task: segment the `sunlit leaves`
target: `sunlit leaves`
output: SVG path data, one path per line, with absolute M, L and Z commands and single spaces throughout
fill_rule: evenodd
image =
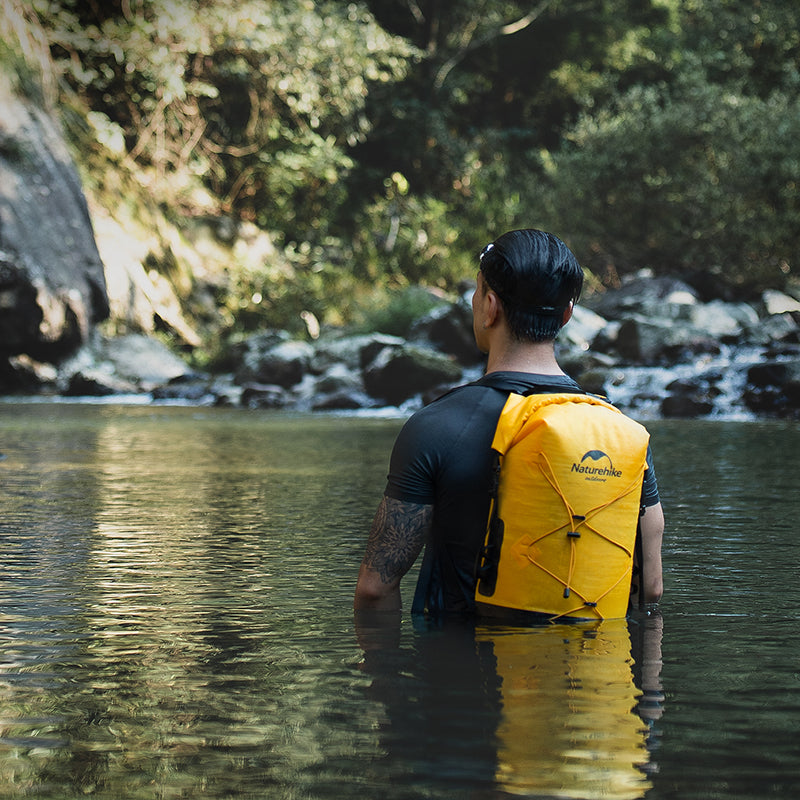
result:
M 168 177 L 184 171 L 203 178 L 225 207 L 280 231 L 312 222 L 294 207 L 286 220 L 271 210 L 282 208 L 288 212 L 296 192 L 303 188 L 324 202 L 325 186 L 333 185 L 351 164 L 344 151 L 364 138 L 370 126 L 363 111 L 370 81 L 393 81 L 402 75 L 413 49 L 402 40 L 384 32 L 360 3 L 231 0 L 146 0 L 117 7 L 92 6 L 72 0 L 55 3 L 38 0 L 37 10 L 48 29 L 54 57 L 76 90 L 82 93 L 91 111 L 102 114 L 125 131 L 128 160 L 143 169 L 154 168 L 160 176 L 164 199 L 169 202 L 170 186 L 183 184 Z

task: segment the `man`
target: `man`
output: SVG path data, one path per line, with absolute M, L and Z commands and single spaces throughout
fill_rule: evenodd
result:
M 456 389 L 414 414 L 404 425 L 392 452 L 387 486 L 373 522 L 357 583 L 354 605 L 357 610 L 373 609 L 394 610 L 401 608 L 400 582 L 427 543 L 413 610 L 433 613 L 474 613 L 475 559 L 484 541 L 488 511 L 492 461 L 491 446 L 495 428 L 509 392 L 548 392 L 579 391 L 577 384 L 562 371 L 555 357 L 554 341 L 559 330 L 569 320 L 582 287 L 583 273 L 572 251 L 555 235 L 531 229 L 507 232 L 482 251 L 476 289 L 472 302 L 474 334 L 478 348 L 488 355 L 486 374 L 479 381 Z M 643 514 L 640 521 L 642 535 L 643 601 L 648 604 L 657 603 L 662 593 L 661 547 L 664 519 L 649 451 L 642 496 Z

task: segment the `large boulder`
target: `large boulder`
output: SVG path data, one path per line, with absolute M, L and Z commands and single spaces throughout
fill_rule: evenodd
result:
M 762 294 L 762 299 L 767 315 L 779 315 L 788 313 L 795 314 L 800 314 L 800 301 L 782 292 L 775 290 L 767 290 Z
M 90 342 L 71 357 L 62 362 L 59 371 L 59 382 L 67 395 L 103 395 L 148 392 L 176 381 L 185 380 L 192 374 L 187 364 L 159 340 L 139 334 L 130 334 L 122 336 L 109 338 L 94 335 Z
M 43 361 L 57 361 L 75 350 L 86 341 L 94 324 L 106 318 L 109 311 L 103 265 L 96 246 L 88 209 L 75 166 L 70 156 L 58 125 L 50 115 L 14 93 L 6 77 L 0 73 L 0 257 L 0 358 L 24 354 Z
M 616 350 L 625 361 L 636 364 L 673 364 L 690 356 L 702 353 L 718 353 L 721 347 L 717 339 L 695 328 L 689 324 L 663 318 L 646 318 L 639 315 L 632 315 L 619 325 L 615 346 Z
M 800 326 L 791 313 L 772 315 L 760 320 L 748 327 L 744 341 L 748 344 L 756 346 L 768 346 L 781 342 L 796 343 L 800 342 Z
M 700 375 L 687 380 L 680 379 L 670 382 L 666 387 L 667 394 L 663 399 L 661 405 L 661 412 L 664 417 L 673 417 L 690 418 L 707 415 L 714 410 L 714 399 L 720 391 L 715 387 L 721 376 L 714 374 Z
M 689 320 L 692 328 L 703 335 L 725 342 L 733 343 L 740 339 L 745 328 L 758 323 L 759 318 L 755 309 L 744 303 L 728 303 L 718 300 L 692 306 L 689 313 Z
M 453 358 L 429 348 L 412 345 L 399 347 L 385 347 L 364 371 L 364 383 L 368 394 L 391 405 L 399 405 L 418 394 L 458 382 L 462 379 L 462 369 Z
M 351 335 L 322 337 L 316 341 L 311 366 L 312 373 L 323 374 L 333 366 L 343 364 L 350 370 L 358 373 L 370 363 L 380 351 L 387 347 L 399 347 L 406 343 L 403 338 L 380 333 L 370 333 Z
M 800 356 L 783 360 L 773 360 L 751 366 L 747 373 L 747 383 L 744 395 L 745 404 L 754 412 L 764 412 L 781 416 L 797 417 L 800 413 Z
M 626 279 L 622 286 L 615 290 L 587 297 L 583 304 L 607 320 L 621 320 L 633 315 L 648 317 L 674 317 L 680 315 L 684 307 L 693 305 L 699 302 L 696 292 L 687 284 L 675 278 L 664 276 L 655 277 L 645 271 Z
M 580 350 L 585 351 L 589 350 L 597 337 L 608 325 L 608 321 L 595 312 L 581 305 L 576 305 L 570 320 L 559 334 L 559 342 L 573 346 Z
M 475 342 L 472 325 L 472 315 L 470 306 L 464 302 L 440 306 L 427 313 L 413 325 L 409 336 L 410 341 L 430 344 L 438 350 L 454 357 L 464 366 L 470 366 L 478 364 L 483 360 L 483 356 L 478 349 Z
M 236 379 L 239 384 L 256 383 L 274 385 L 287 389 L 299 384 L 307 373 L 315 350 L 309 343 L 296 340 L 288 340 L 276 342 L 274 336 L 267 336 L 252 337 L 247 341 L 242 364 L 236 373 Z

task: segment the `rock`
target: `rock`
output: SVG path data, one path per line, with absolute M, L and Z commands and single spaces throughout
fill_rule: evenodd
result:
M 0 355 L 27 354 L 40 361 L 56 361 L 73 352 L 86 341 L 93 326 L 108 316 L 109 310 L 103 266 L 96 246 L 88 210 L 77 173 L 57 123 L 49 114 L 13 93 L 6 79 L 0 77 L 0 290 Z
M 102 340 L 100 354 L 103 359 L 111 363 L 116 374 L 126 380 L 139 385 L 146 390 L 181 379 L 187 378 L 191 373 L 188 365 L 172 352 L 167 346 L 157 339 L 140 334 L 130 334 Z
M 105 370 L 99 368 L 95 369 L 78 370 L 69 376 L 67 387 L 64 392 L 65 396 L 80 397 L 96 397 L 126 394 L 135 394 L 139 392 L 138 387 L 132 383 L 122 380 Z
M 800 360 L 792 361 L 773 361 L 751 366 L 748 371 L 747 376 L 749 384 L 755 387 L 761 388 L 773 386 L 777 387 L 789 384 L 800 384 Z
M 363 391 L 363 383 L 360 370 L 354 373 L 346 364 L 340 363 L 333 365 L 322 375 L 316 380 L 314 387 L 314 392 L 324 394 L 329 394 L 344 391 Z
M 787 360 L 775 360 L 751 366 L 747 372 L 747 384 L 744 395 L 746 406 L 756 412 L 765 412 L 782 416 L 797 416 L 800 411 L 800 357 Z
M 260 350 L 256 339 L 251 339 L 245 353 L 242 365 L 236 372 L 237 383 L 243 384 L 252 382 L 275 385 L 288 389 L 300 383 L 308 371 L 314 351 L 313 347 L 308 343 L 296 340 L 284 341 L 269 347 L 265 350 Z
M 164 250 L 164 243 L 155 235 L 147 235 L 135 227 L 113 218 L 105 208 L 95 208 L 93 216 L 96 242 L 105 268 L 106 285 L 111 317 L 122 330 L 153 334 L 157 330 L 168 330 L 188 346 L 199 347 L 202 343 L 201 337 L 184 316 L 176 285 L 147 263 Z M 203 298 L 203 290 L 198 287 L 193 293 L 197 297 Z M 188 295 L 191 287 L 183 286 L 183 294 Z M 212 316 L 215 310 L 213 302 L 208 310 Z
M 559 363 L 567 374 L 574 376 L 586 371 L 594 369 L 608 370 L 618 363 L 618 359 L 604 353 L 573 348 L 566 350 L 558 345 L 557 354 Z
M 611 321 L 602 328 L 593 339 L 591 347 L 593 352 L 605 355 L 607 356 L 617 352 L 617 344 L 622 323 L 618 321 Z
M 610 373 L 617 364 L 617 360 L 606 354 L 575 349 L 565 354 L 559 353 L 559 362 L 566 373 L 574 378 L 581 387 L 587 391 L 597 394 L 605 395 L 607 391 L 606 387 L 610 380 Z
M 55 390 L 58 374 L 57 370 L 50 364 L 39 362 L 23 354 L 16 356 L 12 356 L 5 360 L 0 358 L 0 394 L 36 394 L 44 388 L 51 388 Z
M 471 308 L 463 303 L 455 303 L 438 307 L 427 313 L 413 325 L 409 337 L 410 341 L 428 343 L 444 354 L 451 355 L 465 367 L 480 363 L 483 358 L 475 343 L 473 333 Z
M 762 295 L 762 301 L 768 315 L 779 315 L 789 313 L 800 313 L 800 301 L 784 293 L 774 290 L 766 290 Z
M 154 388 L 151 393 L 154 400 L 162 400 L 181 401 L 189 403 L 210 403 L 218 400 L 210 385 L 207 377 L 193 374 L 188 374 L 172 380 L 167 384 Z
M 609 380 L 607 369 L 595 368 L 585 370 L 577 374 L 575 378 L 577 382 L 585 391 L 596 394 L 606 396 L 607 392 L 606 386 Z
M 696 292 L 687 284 L 675 278 L 669 277 L 654 277 L 646 273 L 641 273 L 626 280 L 619 289 L 595 295 L 586 301 L 586 307 L 608 320 L 621 320 L 632 314 L 648 317 L 669 317 L 678 315 L 682 307 L 693 305 L 698 302 Z
M 700 416 L 708 415 L 713 409 L 713 402 L 688 395 L 676 394 L 678 395 L 670 395 L 663 399 L 661 406 L 661 411 L 664 417 L 671 418 L 694 418 Z
M 620 325 L 616 342 L 616 349 L 622 358 L 631 363 L 638 364 L 673 364 L 683 360 L 690 356 L 706 353 L 718 354 L 720 350 L 720 342 L 716 337 L 709 335 L 689 324 L 679 324 L 663 318 L 647 319 L 637 315 L 629 317 Z
M 343 388 L 332 392 L 320 394 L 314 397 L 311 403 L 311 410 L 318 411 L 357 410 L 371 407 L 375 405 L 374 401 L 364 392 L 346 388 Z
M 315 344 L 310 367 L 315 374 L 322 374 L 334 365 L 342 364 L 354 372 L 359 372 L 372 361 L 379 351 L 388 346 L 401 347 L 405 342 L 403 338 L 377 333 L 343 336 L 329 336 L 319 339 Z
M 406 341 L 400 337 L 393 336 L 382 334 L 376 334 L 372 336 L 370 341 L 360 348 L 359 355 L 359 363 L 362 370 L 366 369 L 383 350 L 388 349 L 399 350 L 406 345 Z
M 398 405 L 420 393 L 448 383 L 459 382 L 462 373 L 460 366 L 450 357 L 427 348 L 411 345 L 407 345 L 399 348 L 391 347 L 384 348 L 364 372 L 364 385 L 370 395 L 392 405 Z
M 277 409 L 286 407 L 290 401 L 290 396 L 283 387 L 277 385 L 273 385 L 253 383 L 243 385 L 240 402 L 243 407 L 253 409 Z
M 662 400 L 661 409 L 663 416 L 668 417 L 692 418 L 706 415 L 712 412 L 714 408 L 713 396 L 718 393 L 712 382 L 720 377 L 715 375 L 693 380 L 676 380 L 667 385 L 666 390 L 670 393 Z
M 744 340 L 747 344 L 753 345 L 768 346 L 776 342 L 800 342 L 800 326 L 791 313 L 784 313 L 772 315 L 749 326 L 746 330 Z
M 238 407 L 242 405 L 241 399 L 243 391 L 241 387 L 235 385 L 232 381 L 232 376 L 219 376 L 210 383 L 209 390 L 213 398 L 213 405 L 223 407 Z
M 705 337 L 719 339 L 723 341 L 735 341 L 742 333 L 744 326 L 755 323 L 759 318 L 755 310 L 745 304 L 731 304 L 720 301 L 712 301 L 708 303 L 693 305 L 690 310 L 689 320 L 692 327 Z
M 106 338 L 95 334 L 87 344 L 59 365 L 58 383 L 67 393 L 74 394 L 74 386 L 80 384 L 90 387 L 94 381 L 100 386 L 110 387 L 119 382 L 122 393 L 139 392 L 149 392 L 172 381 L 187 377 L 192 373 L 189 367 L 164 344 L 159 340 L 139 334 L 131 334 L 123 336 Z
M 569 322 L 562 330 L 559 335 L 559 341 L 571 344 L 583 350 L 589 350 L 596 338 L 609 325 L 608 321 L 598 314 L 585 307 L 579 305 L 574 308 L 572 317 Z

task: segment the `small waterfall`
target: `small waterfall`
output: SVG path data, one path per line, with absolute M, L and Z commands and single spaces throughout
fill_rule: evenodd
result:
M 632 416 L 644 419 L 664 418 L 663 400 L 674 394 L 691 396 L 709 404 L 710 409 L 704 417 L 729 420 L 752 420 L 756 417 L 746 406 L 743 398 L 747 380 L 747 371 L 750 366 L 763 360 L 762 348 L 723 345 L 717 354 L 704 354 L 692 361 L 668 366 L 617 366 L 610 369 L 606 389 L 609 399 Z

